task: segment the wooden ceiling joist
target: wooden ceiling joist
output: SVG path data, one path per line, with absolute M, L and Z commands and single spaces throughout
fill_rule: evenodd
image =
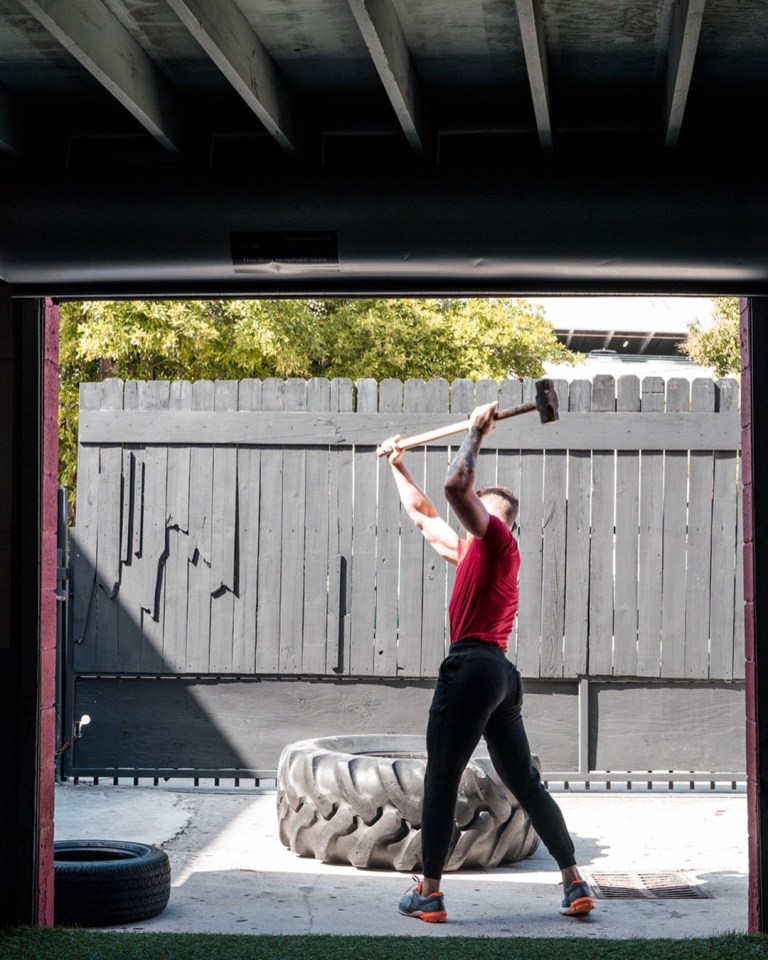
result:
M 422 100 L 419 83 L 401 25 L 391 0 L 347 0 L 357 23 L 364 41 L 403 131 L 411 147 L 417 151 L 424 151 L 427 146 L 427 138 L 423 118 Z
M 287 153 L 294 155 L 299 153 L 299 133 L 290 92 L 280 72 L 250 24 L 233 0 L 168 0 L 169 5 L 222 73 L 274 138 Z
M 178 152 L 179 146 L 174 92 L 145 51 L 101 0 L 20 0 L 21 4 L 107 90 L 111 93 L 164 148 L 172 152 Z
M 538 0 L 516 0 L 516 5 L 521 37 L 534 111 L 540 147 L 548 152 L 553 146 L 553 139 L 545 39 Z
M 665 88 L 666 92 L 664 124 L 666 147 L 673 147 L 677 145 L 680 135 L 686 105 L 688 98 L 706 0 L 681 0 L 675 6 L 670 36 Z

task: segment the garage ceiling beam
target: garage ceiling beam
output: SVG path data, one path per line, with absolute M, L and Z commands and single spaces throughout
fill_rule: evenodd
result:
M 665 125 L 665 147 L 675 147 L 678 142 L 689 93 L 693 69 L 706 0 L 683 0 L 675 5 L 671 30 L 665 88 L 666 96 L 664 121 Z
M 20 0 L 21 5 L 97 79 L 142 125 L 164 148 L 172 152 L 178 152 L 177 116 L 173 89 L 143 49 L 108 8 L 99 0 Z
M 402 28 L 391 0 L 347 0 L 379 76 L 410 146 L 417 151 L 424 151 L 427 146 L 427 136 L 424 126 L 422 100 L 419 82 Z
M 552 150 L 553 145 L 552 123 L 546 53 L 543 27 L 538 0 L 516 0 L 516 4 L 522 42 L 540 146 L 546 151 Z
M 295 111 L 290 92 L 283 77 L 252 27 L 233 0 L 168 0 L 169 5 L 222 73 L 262 123 L 270 134 L 289 155 L 299 154 L 299 137 Z

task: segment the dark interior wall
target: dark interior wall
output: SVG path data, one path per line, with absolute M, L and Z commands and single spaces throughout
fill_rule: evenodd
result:
M 46 311 L 41 300 L 12 301 L 8 286 L 0 287 L 0 394 L 3 412 L 0 427 L 0 493 L 4 506 L 0 522 L 0 723 L 3 731 L 0 746 L 0 924 L 38 923 L 45 926 L 53 921 L 53 813 L 55 706 L 55 605 L 56 351 L 55 311 Z M 44 524 L 53 530 L 53 540 L 41 538 Z M 47 430 L 42 417 L 48 403 Z
M 15 893 L 29 877 L 21 872 L 17 864 L 14 825 L 17 814 L 17 770 L 19 759 L 16 735 L 18 731 L 18 687 L 14 679 L 18 671 L 18 650 L 12 646 L 11 609 L 11 544 L 12 540 L 11 511 L 5 508 L 0 513 L 0 728 L 7 734 L 0 738 L 0 798 L 0 862 L 7 866 L 0 873 L 0 922 L 11 922 L 16 912 Z M 0 503 L 9 504 L 12 495 L 14 410 L 13 403 L 14 365 L 12 310 L 9 287 L 0 284 L 0 400 L 5 414 L 0 420 Z

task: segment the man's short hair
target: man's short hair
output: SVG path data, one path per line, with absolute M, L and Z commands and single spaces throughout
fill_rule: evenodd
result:
M 505 522 L 512 529 L 517 517 L 519 505 L 518 499 L 510 489 L 502 486 L 491 486 L 482 488 L 477 491 L 478 496 L 482 499 L 487 498 L 492 498 L 496 500 L 500 507 Z

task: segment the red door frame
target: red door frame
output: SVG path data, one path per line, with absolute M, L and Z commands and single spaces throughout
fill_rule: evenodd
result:
M 37 869 L 38 882 L 37 899 L 37 925 L 50 927 L 54 921 L 54 817 L 56 726 L 57 608 L 58 449 L 59 339 L 59 307 L 52 300 L 46 299 L 43 304 L 42 330 L 41 411 L 41 537 L 39 671 L 38 703 L 39 707 L 38 736 L 37 822 L 38 826 Z
M 768 506 L 758 495 L 758 489 L 768 487 L 768 441 L 760 436 L 760 422 L 768 408 L 768 386 L 762 367 L 768 355 L 768 297 L 742 299 L 741 304 L 741 341 L 742 371 L 741 390 L 744 551 L 746 757 L 747 782 L 749 882 L 748 899 L 748 928 L 750 933 L 768 933 L 768 792 L 760 789 L 768 770 L 768 743 L 764 742 L 768 709 L 768 652 L 761 637 L 766 621 L 760 603 L 760 591 L 755 585 L 765 583 L 768 575 Z

